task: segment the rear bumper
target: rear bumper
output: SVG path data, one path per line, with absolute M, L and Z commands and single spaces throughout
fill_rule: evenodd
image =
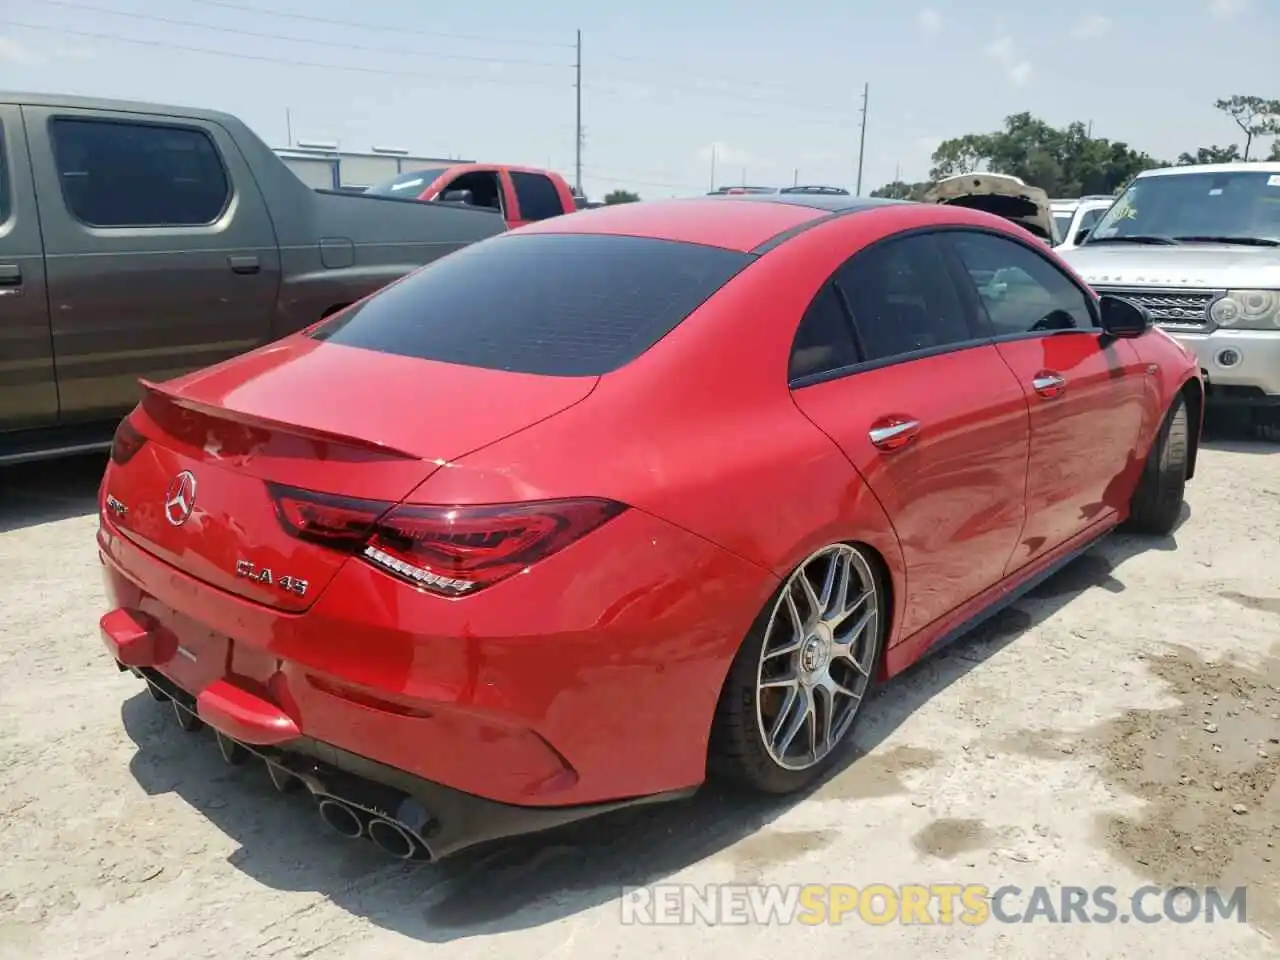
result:
M 1169 334 L 1194 352 L 1205 375 L 1209 402 L 1219 405 L 1280 405 L 1280 331 L 1220 330 L 1208 334 L 1179 330 L 1166 330 Z
M 103 642 L 116 661 L 191 697 L 192 710 L 225 736 L 264 754 L 306 755 L 312 743 L 411 778 L 419 793 L 423 783 L 506 807 L 545 808 L 551 822 L 580 818 L 571 808 L 600 811 L 644 797 L 689 791 L 704 780 L 710 724 L 728 664 L 775 581 L 766 571 L 636 509 L 523 575 L 491 588 L 492 594 L 452 601 L 425 594 L 353 559 L 302 614 L 278 611 L 195 580 L 114 532 L 110 516 L 102 516 L 98 540 L 110 613 L 102 621 Z
M 216 730 L 224 758 L 236 762 L 251 754 L 265 763 L 276 788 L 283 790 L 301 784 L 319 801 L 334 799 L 357 811 L 366 825 L 377 819 L 390 820 L 415 837 L 418 858 L 436 860 L 482 843 L 547 830 L 632 806 L 682 799 L 695 793 L 695 788 L 602 803 L 555 807 L 532 807 L 499 803 L 428 781 L 363 756 L 302 735 L 278 744 L 244 743 L 218 726 L 225 718 L 209 709 L 209 699 L 191 695 L 152 667 L 132 667 L 117 660 L 121 667 L 146 680 L 156 700 L 170 700 L 180 714 L 200 717 Z M 277 713 L 272 704 L 242 692 L 242 701 L 265 715 Z M 104 632 L 109 651 L 113 647 Z

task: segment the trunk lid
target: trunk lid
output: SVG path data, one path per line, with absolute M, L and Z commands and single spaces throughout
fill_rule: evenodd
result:
M 1029 230 L 1052 246 L 1060 242 L 1053 219 L 1050 199 L 1043 189 L 1029 185 L 1017 177 L 1001 174 L 971 173 L 949 177 L 936 182 L 922 198 L 922 202 L 949 204 L 981 210 L 1011 221 Z
M 401 501 L 441 466 L 561 412 L 588 396 L 599 378 L 552 378 L 423 361 L 295 337 L 162 385 L 144 383 L 145 397 L 128 421 L 148 440 L 125 464 L 111 464 L 102 493 L 120 505 L 106 512 L 123 535 L 170 564 L 211 585 L 282 610 L 301 611 L 308 608 L 350 555 L 292 537 L 281 521 L 272 489 L 291 487 L 367 502 L 363 510 Z

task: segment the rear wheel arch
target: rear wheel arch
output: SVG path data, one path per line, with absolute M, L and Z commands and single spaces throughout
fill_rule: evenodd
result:
M 1190 480 L 1194 477 L 1200 443 L 1205 403 L 1205 393 L 1203 383 L 1199 377 L 1193 375 L 1184 382 L 1179 391 L 1187 405 L 1189 423 L 1191 427 L 1189 440 L 1186 479 Z
M 756 740 L 754 698 L 759 696 L 753 676 L 770 620 L 796 574 L 825 552 L 842 547 L 853 547 L 868 567 L 875 585 L 874 599 L 879 619 L 875 629 L 879 636 L 873 662 L 868 662 L 870 681 L 862 696 L 863 703 L 885 678 L 885 654 L 894 633 L 896 591 L 887 560 L 874 545 L 856 538 L 831 540 L 806 553 L 772 589 L 726 665 L 711 726 L 707 734 L 707 775 L 718 775 L 769 793 L 789 793 L 801 788 L 830 769 L 830 764 L 857 725 L 857 713 L 842 735 L 830 756 L 808 770 L 790 770 L 765 761 Z

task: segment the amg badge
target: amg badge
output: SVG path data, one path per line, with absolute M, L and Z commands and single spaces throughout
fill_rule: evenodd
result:
M 305 596 L 309 585 L 307 580 L 289 576 L 275 578 L 270 568 L 258 568 L 252 562 L 245 560 L 240 560 L 236 562 L 235 573 L 237 577 L 245 578 L 265 586 L 273 586 L 283 591 L 300 597 Z

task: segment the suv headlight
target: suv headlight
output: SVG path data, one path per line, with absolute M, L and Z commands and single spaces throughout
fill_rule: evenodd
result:
M 1235 329 L 1259 329 L 1280 328 L 1280 291 L 1262 290 L 1236 290 L 1227 292 L 1224 296 L 1213 303 L 1209 312 L 1210 317 L 1218 326 Z

